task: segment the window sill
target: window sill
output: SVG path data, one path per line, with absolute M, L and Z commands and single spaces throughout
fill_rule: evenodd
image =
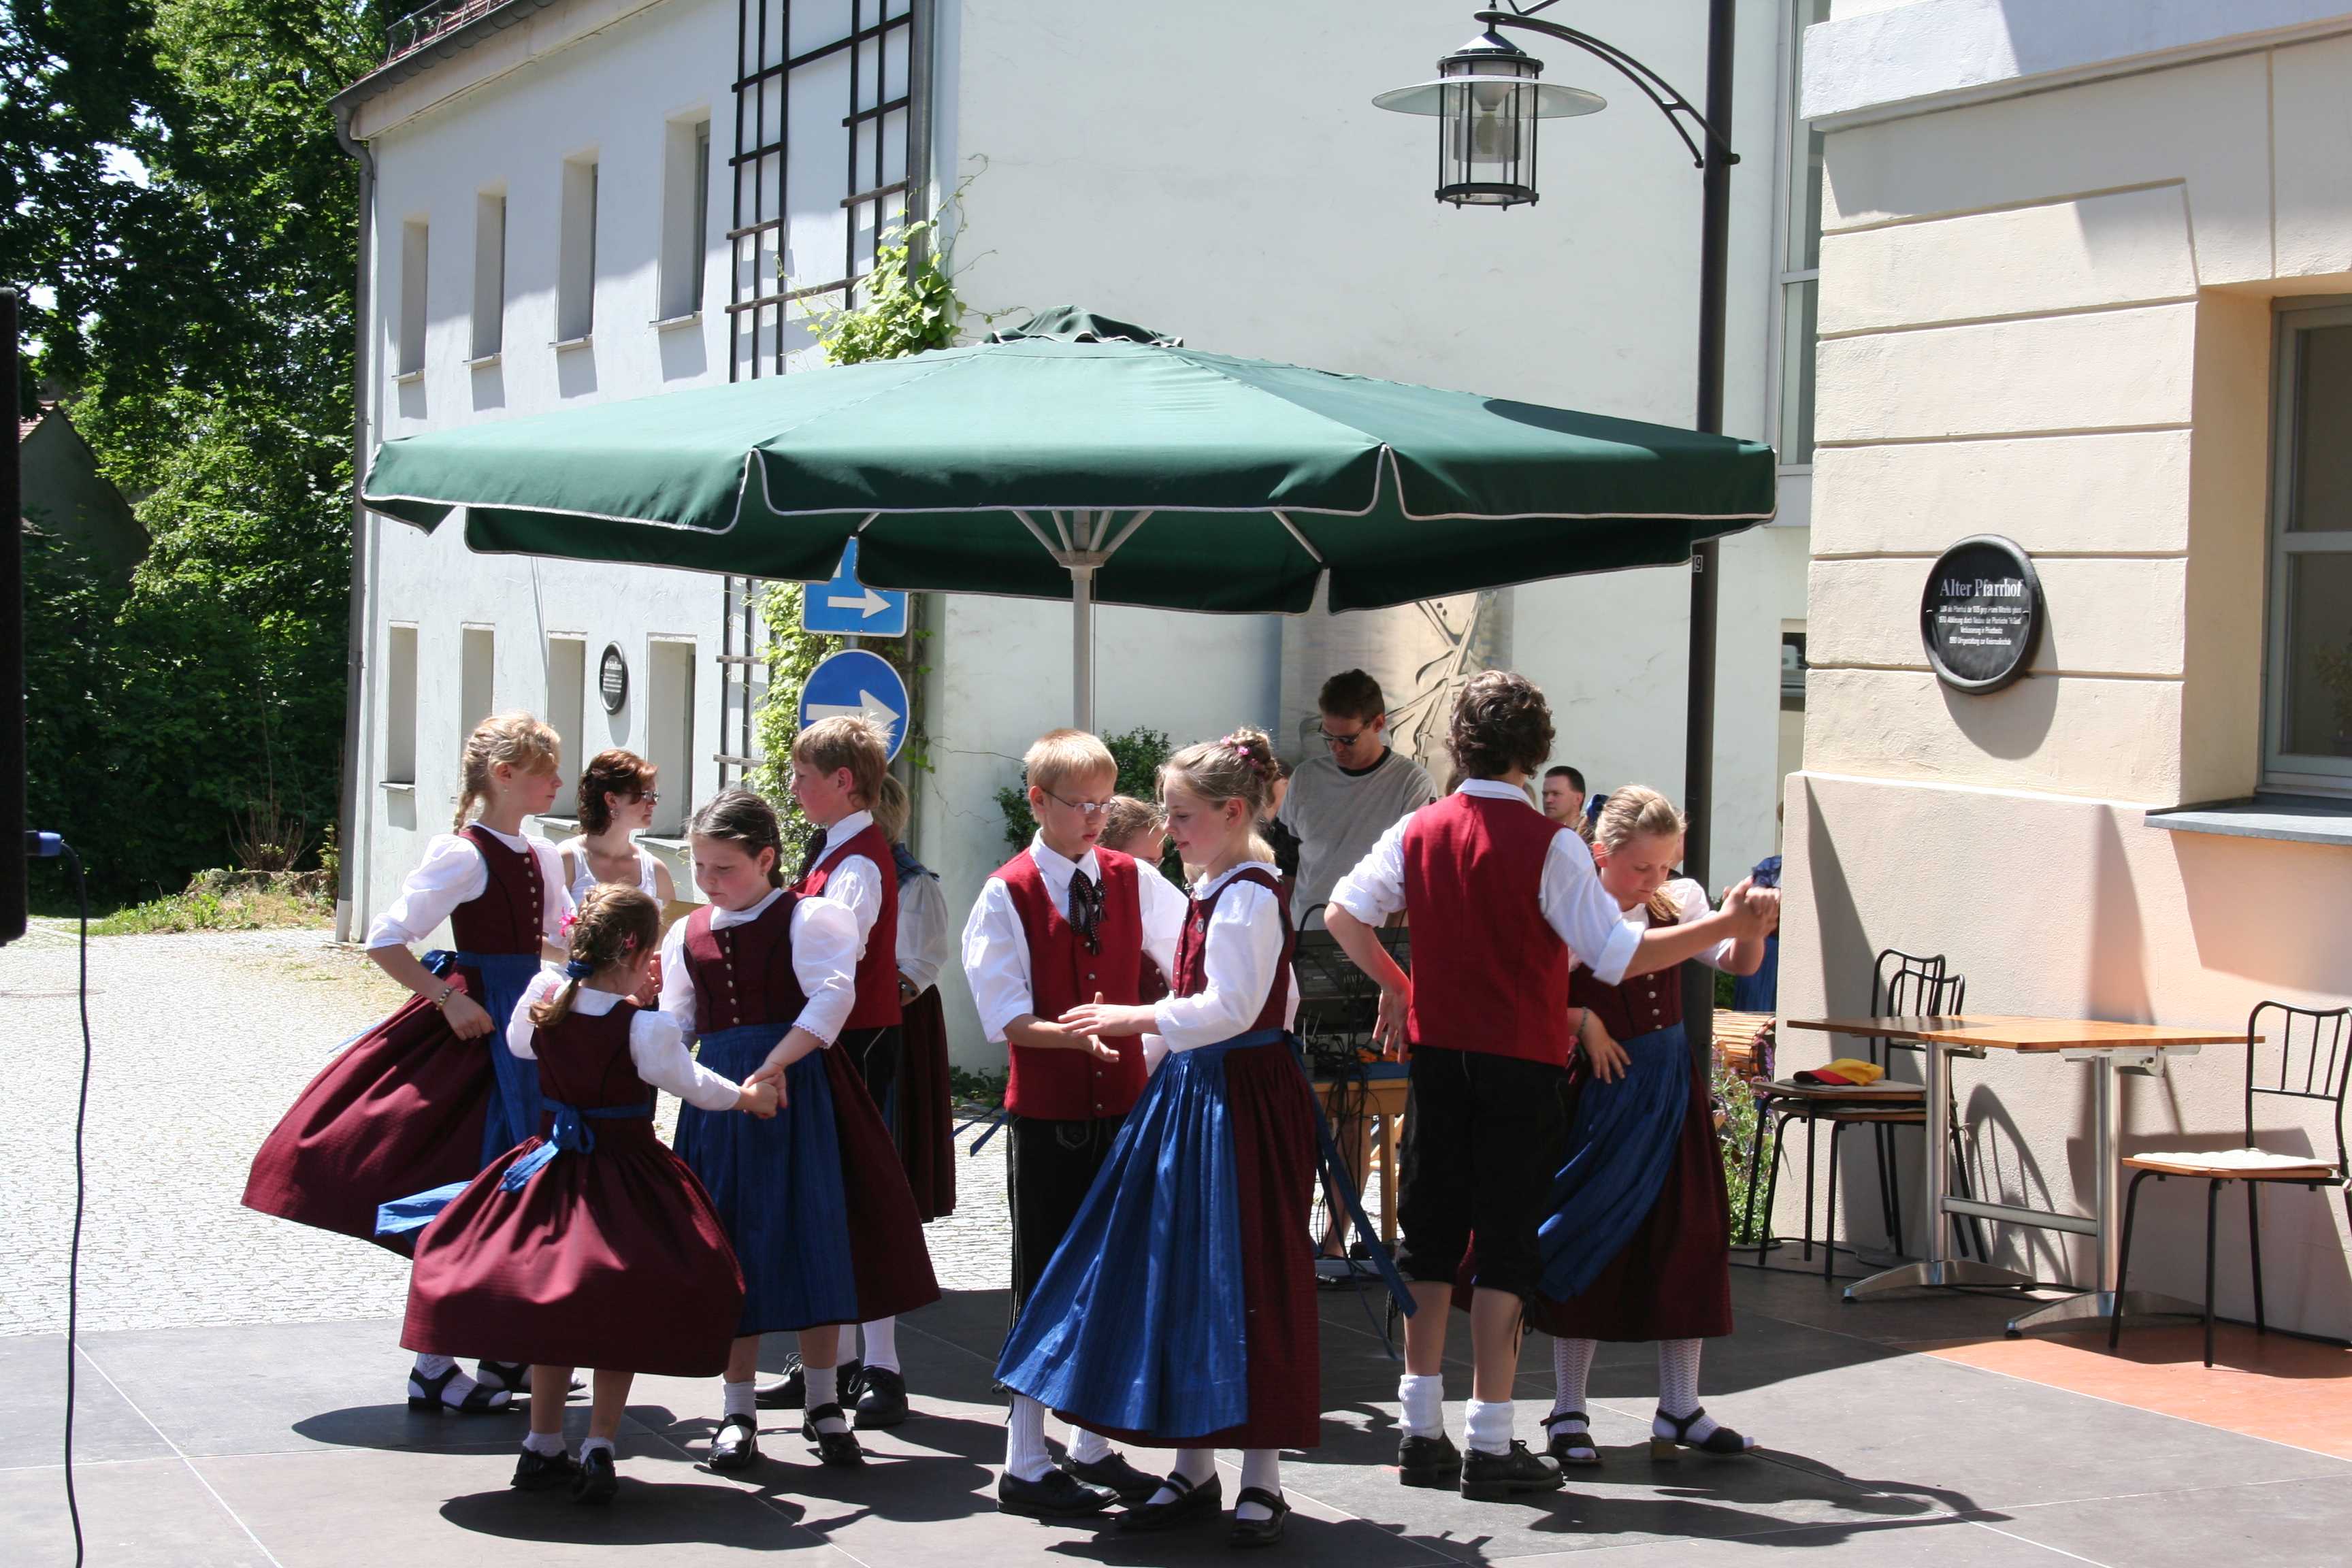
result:
M 684 329 L 698 325 L 702 318 L 702 312 L 698 310 L 684 314 L 654 320 L 651 324 L 657 332 Z
M 567 838 L 579 833 L 579 824 L 576 818 L 554 816 L 541 816 L 537 820 L 543 828 L 560 829 Z
M 414 795 L 416 789 L 415 784 L 412 781 L 381 781 L 380 788 L 386 793 Z
M 2305 795 L 2269 795 L 2215 803 L 2146 814 L 2146 825 L 2161 830 L 2352 847 L 2352 801 Z
M 425 373 L 422 368 L 396 373 L 393 378 L 394 385 L 403 385 L 419 384 L 424 380 Z
M 559 353 L 589 347 L 593 342 L 593 334 L 583 334 L 579 337 L 554 341 L 551 344 L 552 349 Z
M 498 366 L 502 363 L 502 352 L 494 351 L 488 353 L 470 358 L 465 362 L 469 369 L 478 371 Z
M 636 840 L 638 844 L 672 854 L 683 856 L 688 853 L 690 847 L 688 839 L 682 837 L 656 837 L 649 834 L 640 834 Z

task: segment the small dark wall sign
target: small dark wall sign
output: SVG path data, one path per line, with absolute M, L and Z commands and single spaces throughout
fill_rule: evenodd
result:
M 608 714 L 619 712 L 626 699 L 628 685 L 628 672 L 624 655 L 616 644 L 608 644 L 600 662 L 599 687 L 603 706 Z
M 2046 611 L 2035 568 L 2020 545 L 2001 536 L 1983 535 L 1962 540 L 1947 550 L 1932 568 L 1921 601 L 1921 636 L 1927 658 L 1940 680 L 1955 689 L 1979 694 L 2000 689 L 2025 671 L 2033 657 Z

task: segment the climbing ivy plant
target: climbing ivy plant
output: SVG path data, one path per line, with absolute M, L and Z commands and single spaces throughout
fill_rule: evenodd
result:
M 800 622 L 804 585 L 792 582 L 768 583 L 758 605 L 764 634 L 761 650 L 769 666 L 769 685 L 753 718 L 761 763 L 751 772 L 750 785 L 774 805 L 784 822 L 788 845 L 810 828 L 790 793 L 790 751 L 797 734 L 801 697 L 807 679 L 824 658 L 851 645 L 849 638 L 807 632 Z M 929 668 L 920 660 L 929 632 L 912 624 L 908 638 L 876 639 L 858 644 L 890 663 L 905 681 L 913 709 L 900 758 L 914 771 L 930 770 L 919 698 L 922 679 Z

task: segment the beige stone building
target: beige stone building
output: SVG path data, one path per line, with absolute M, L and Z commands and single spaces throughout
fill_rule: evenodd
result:
M 1861 1010 L 1873 952 L 1889 946 L 1948 955 L 1972 1010 L 2239 1027 L 2264 997 L 2332 1008 L 2352 996 L 2352 11 L 2287 0 L 2150 5 L 2129 0 L 1838 0 L 1805 35 L 1804 103 L 1824 164 L 1805 766 L 1786 796 L 1789 903 L 1781 959 L 1782 1015 Z M 2093 1193 L 2090 1070 L 2076 1063 L 1994 1059 L 1959 1064 L 1956 1083 L 1979 1187 L 2007 1201 L 2081 1207 Z M 1975 695 L 1941 684 L 1922 651 L 1920 597 L 1937 553 L 1978 533 L 2006 535 L 2030 553 L 2046 594 L 2047 623 L 2025 678 Z M 2315 1333 L 2352 1334 L 2343 1203 L 2295 1188 L 2264 1195 L 2263 1238 L 2271 1321 Z M 2244 1052 L 2211 1047 L 2156 1079 L 2126 1079 L 2121 1148 L 2236 1142 Z M 2204 1186 L 2179 1180 L 2144 1194 L 2130 1283 L 2193 1298 L 2200 1292 Z M 1999 1226 L 2005 1261 L 2087 1282 L 2095 1265 L 2086 1238 Z M 2264 1143 L 2336 1157 L 2330 1107 L 2258 1100 Z M 2233 1188 L 2221 1203 L 2220 1310 L 2251 1317 L 2244 1198 Z M 1879 1239 L 1865 1152 L 1845 1184 L 1865 1246 Z M 1823 1037 L 1784 1034 L 1784 1068 L 1831 1054 Z

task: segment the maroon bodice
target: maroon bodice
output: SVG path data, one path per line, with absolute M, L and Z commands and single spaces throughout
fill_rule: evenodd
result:
M 1233 888 L 1244 882 L 1259 885 L 1273 894 L 1283 931 L 1282 952 L 1276 975 L 1255 1022 L 1244 1033 L 1284 1028 L 1291 983 L 1291 961 L 1295 941 L 1287 910 L 1287 897 L 1280 879 L 1271 868 L 1253 866 L 1226 879 L 1205 900 L 1192 900 L 1176 953 L 1172 994 L 1178 996 L 1198 995 L 1207 988 L 1205 956 L 1208 930 L 1216 904 Z
M 449 919 L 457 949 L 479 954 L 537 954 L 541 948 L 545 906 L 542 874 L 537 854 L 528 842 L 519 853 L 478 823 L 468 823 L 459 835 L 476 847 L 488 870 L 488 882 L 483 893 L 454 909 Z
M 535 1027 L 532 1042 L 541 1094 L 547 1099 L 584 1110 L 640 1104 L 654 1099 L 654 1091 L 638 1076 L 629 1049 L 630 1024 L 640 1009 L 625 1000 L 603 1016 L 590 1016 L 575 1010 L 551 1026 Z
M 1579 963 L 1570 982 L 1570 1005 L 1593 1010 L 1613 1039 L 1622 1042 L 1684 1022 L 1681 985 L 1682 963 L 1625 979 L 1615 986 L 1599 980 L 1590 969 Z M 1653 930 L 1679 923 L 1677 920 L 1659 918 L 1654 913 L 1650 919 Z
M 704 905 L 688 915 L 682 950 L 697 998 L 696 1031 L 700 1035 L 747 1025 L 773 1025 L 787 1028 L 797 1020 L 808 1001 L 793 970 L 791 934 L 793 914 L 800 895 L 787 890 L 754 921 L 714 930 L 712 906 Z

